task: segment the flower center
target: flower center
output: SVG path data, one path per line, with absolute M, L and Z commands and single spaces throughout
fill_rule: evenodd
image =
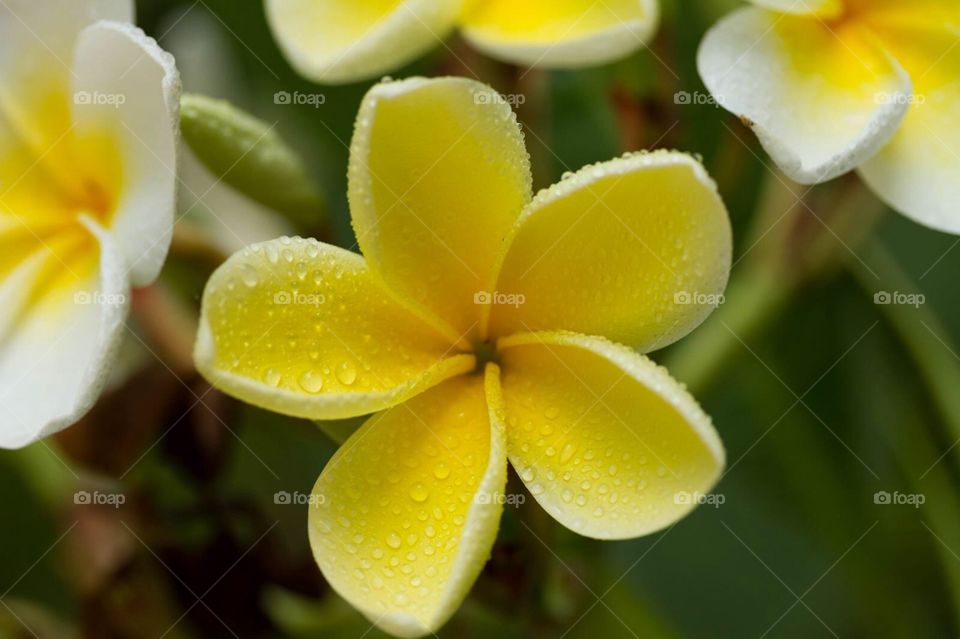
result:
M 55 92 L 33 109 L 0 104 L 0 130 L 14 137 L 0 156 L 0 204 L 28 228 L 41 227 L 45 231 L 58 222 L 63 227 L 74 227 L 82 214 L 107 227 L 120 200 L 122 186 L 121 155 L 116 136 L 109 131 L 93 125 L 79 126 L 71 120 L 69 96 Z
M 498 355 L 495 342 L 488 340 L 476 343 L 474 347 L 474 354 L 477 361 L 476 372 L 483 373 L 486 367 L 486 364 L 491 362 L 495 363 L 499 363 L 498 359 Z

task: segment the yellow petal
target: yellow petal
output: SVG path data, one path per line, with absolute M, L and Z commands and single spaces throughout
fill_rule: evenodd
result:
M 510 105 L 488 86 L 464 78 L 416 79 L 378 84 L 367 94 L 360 111 L 350 157 L 350 205 L 358 243 L 370 265 L 388 285 L 451 324 L 460 335 L 476 331 L 482 308 L 475 303 L 476 294 L 490 287 L 493 267 L 503 239 L 531 197 L 530 167 L 522 133 Z
M 875 154 L 895 133 L 905 113 L 911 87 L 909 75 L 869 35 L 858 30 L 856 22 L 828 24 L 818 18 L 790 16 L 750 7 L 735 12 L 713 27 L 704 38 L 698 54 L 698 67 L 705 84 L 721 106 L 741 117 L 751 127 L 775 162 L 795 181 L 807 184 L 820 183 L 848 172 Z
M 234 255 L 211 277 L 205 292 L 195 358 L 199 370 L 215 386 L 243 400 L 277 412 L 310 419 L 335 419 L 367 414 L 398 404 L 451 376 L 471 370 L 475 365 L 473 356 L 455 353 L 449 340 L 391 298 L 358 255 L 311 240 L 284 238 L 253 246 Z
M 441 43 L 454 25 L 460 10 L 461 0 L 364 0 L 360 2 L 345 0 L 266 0 L 266 11 L 269 23 L 278 42 L 291 64 L 303 75 L 318 82 L 334 84 L 352 82 L 374 77 L 400 67 Z
M 459 606 L 486 562 L 496 536 L 506 478 L 506 459 L 498 369 L 488 364 L 486 382 L 479 376 L 465 376 L 449 381 L 404 404 L 373 417 L 337 451 L 315 485 L 309 516 L 310 541 L 317 563 L 334 589 L 380 628 L 400 637 L 418 637 L 435 632 Z
M 799 15 L 814 15 L 824 17 L 835 17 L 844 10 L 844 0 L 750 0 L 753 4 L 780 12 Z
M 659 19 L 658 1 L 654 0 L 606 0 L 599 2 L 592 0 L 485 0 L 475 3 L 462 20 L 464 36 L 476 47 L 494 57 L 523 65 L 559 68 L 581 67 L 609 62 L 625 56 L 644 45 L 654 35 Z
M 882 35 L 898 32 L 903 35 L 912 30 L 919 29 L 934 31 L 939 31 L 942 37 L 949 31 L 960 32 L 960 4 L 953 0 L 912 0 L 908 3 L 901 0 L 846 0 L 854 10 L 852 15 L 868 24 Z M 921 40 L 922 36 L 914 32 L 913 42 Z
M 928 28 L 904 28 L 908 22 L 892 22 L 880 31 L 884 42 L 910 73 L 915 85 L 907 115 L 893 140 L 874 157 L 860 168 L 860 174 L 876 193 L 893 207 L 917 222 L 942 231 L 960 235 L 960 96 L 960 27 L 955 31 Z M 960 8 L 953 4 L 953 12 L 960 14 Z
M 629 156 L 586 168 L 539 194 L 523 215 L 499 276 L 490 322 L 490 333 L 497 338 L 519 332 L 558 329 L 603 336 L 647 351 L 667 345 L 694 329 L 716 306 L 725 287 L 730 266 L 732 238 L 727 213 L 714 184 L 701 165 L 687 154 L 667 151 Z
M 723 446 L 709 419 L 685 389 L 648 358 L 606 340 L 569 333 L 544 333 L 514 336 L 499 342 L 510 461 L 539 503 L 562 524 L 583 535 L 603 539 L 632 538 L 662 529 L 687 514 L 716 482 L 725 462 Z

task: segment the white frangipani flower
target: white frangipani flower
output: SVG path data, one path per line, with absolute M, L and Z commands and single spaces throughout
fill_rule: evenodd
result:
M 751 0 L 754 5 L 737 10 L 714 26 L 701 44 L 697 63 L 703 80 L 720 105 L 742 117 L 751 127 L 775 162 L 795 181 L 807 184 L 819 183 L 856 169 L 873 191 L 888 204 L 915 221 L 938 230 L 960 235 L 960 8 L 958 0 Z
M 92 407 L 102 389 L 123 331 L 131 287 L 146 286 L 158 276 L 171 241 L 175 198 L 180 83 L 173 59 L 134 25 L 133 0 L 5 0 L 0 3 L 0 448 L 18 448 L 72 425 Z

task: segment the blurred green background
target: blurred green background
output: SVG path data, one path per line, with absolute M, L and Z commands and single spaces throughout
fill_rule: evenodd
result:
M 810 189 L 793 185 L 777 173 L 753 136 L 735 117 L 711 104 L 695 70 L 696 48 L 708 26 L 739 3 L 732 0 L 663 0 L 663 24 L 652 47 L 614 65 L 580 72 L 529 72 L 485 59 L 455 38 L 395 76 L 475 73 L 504 93 L 525 96 L 519 108 L 539 188 L 558 180 L 562 173 L 636 149 L 674 148 L 700 154 L 717 180 L 733 219 L 738 257 L 726 303 L 690 338 L 655 356 L 690 386 L 713 418 L 728 448 L 729 470 L 716 490 L 723 504 L 703 506 L 669 530 L 647 538 L 615 543 L 584 540 L 551 521 L 533 502 L 506 512 L 493 556 L 467 602 L 439 637 L 607 638 L 952 638 L 960 634 L 960 507 L 956 489 L 960 464 L 960 317 L 957 239 L 922 228 L 884 209 L 852 176 Z M 190 368 L 188 348 L 202 289 L 219 256 L 180 240 L 159 284 L 138 299 L 122 374 L 87 420 L 62 435 L 24 451 L 0 453 L 0 492 L 6 524 L 0 527 L 0 637 L 279 637 L 370 638 L 384 636 L 334 595 L 316 569 L 306 541 L 306 506 L 275 503 L 276 492 L 307 493 L 337 445 L 313 424 L 261 412 L 212 391 Z M 300 154 L 328 204 L 286 221 L 295 230 L 350 248 L 354 244 L 345 197 L 347 153 L 357 106 L 368 85 L 319 87 L 297 77 L 275 47 L 258 0 L 139 0 L 139 24 L 177 56 L 189 91 L 227 99 L 270 124 Z M 277 91 L 323 95 L 323 104 L 296 106 L 274 104 Z M 121 506 L 76 504 L 77 491 L 124 496 Z M 922 295 L 917 306 L 875 303 L 877 292 Z M 202 231 L 204 211 L 191 211 L 187 221 Z

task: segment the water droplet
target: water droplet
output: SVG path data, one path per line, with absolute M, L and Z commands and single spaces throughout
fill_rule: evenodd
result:
M 399 549 L 402 544 L 402 540 L 398 534 L 392 531 L 386 538 L 386 542 L 389 547 L 393 549 Z
M 434 472 L 434 476 L 438 479 L 442 480 L 448 478 L 450 474 L 450 469 L 448 465 L 444 463 L 440 463 L 435 467 Z
M 336 375 L 339 381 L 345 385 L 349 386 L 356 382 L 357 376 L 357 372 L 354 366 L 348 362 L 344 362 L 337 368 Z
M 249 264 L 244 264 L 240 269 L 240 273 L 241 279 L 246 286 L 253 288 L 257 286 L 259 282 L 258 274 L 253 266 Z
M 269 385 L 274 387 L 278 387 L 281 381 L 281 376 L 280 372 L 272 368 L 268 369 L 264 372 L 264 381 Z
M 424 502 L 429 498 L 429 493 L 426 487 L 422 483 L 418 483 L 410 490 L 410 496 L 413 501 L 420 503 Z
M 317 393 L 321 391 L 324 383 L 322 375 L 315 371 L 310 370 L 303 373 L 299 379 L 300 386 L 308 393 Z
M 574 454 L 576 449 L 572 444 L 568 443 L 563 447 L 560 456 L 560 462 L 564 464 L 570 461 Z

